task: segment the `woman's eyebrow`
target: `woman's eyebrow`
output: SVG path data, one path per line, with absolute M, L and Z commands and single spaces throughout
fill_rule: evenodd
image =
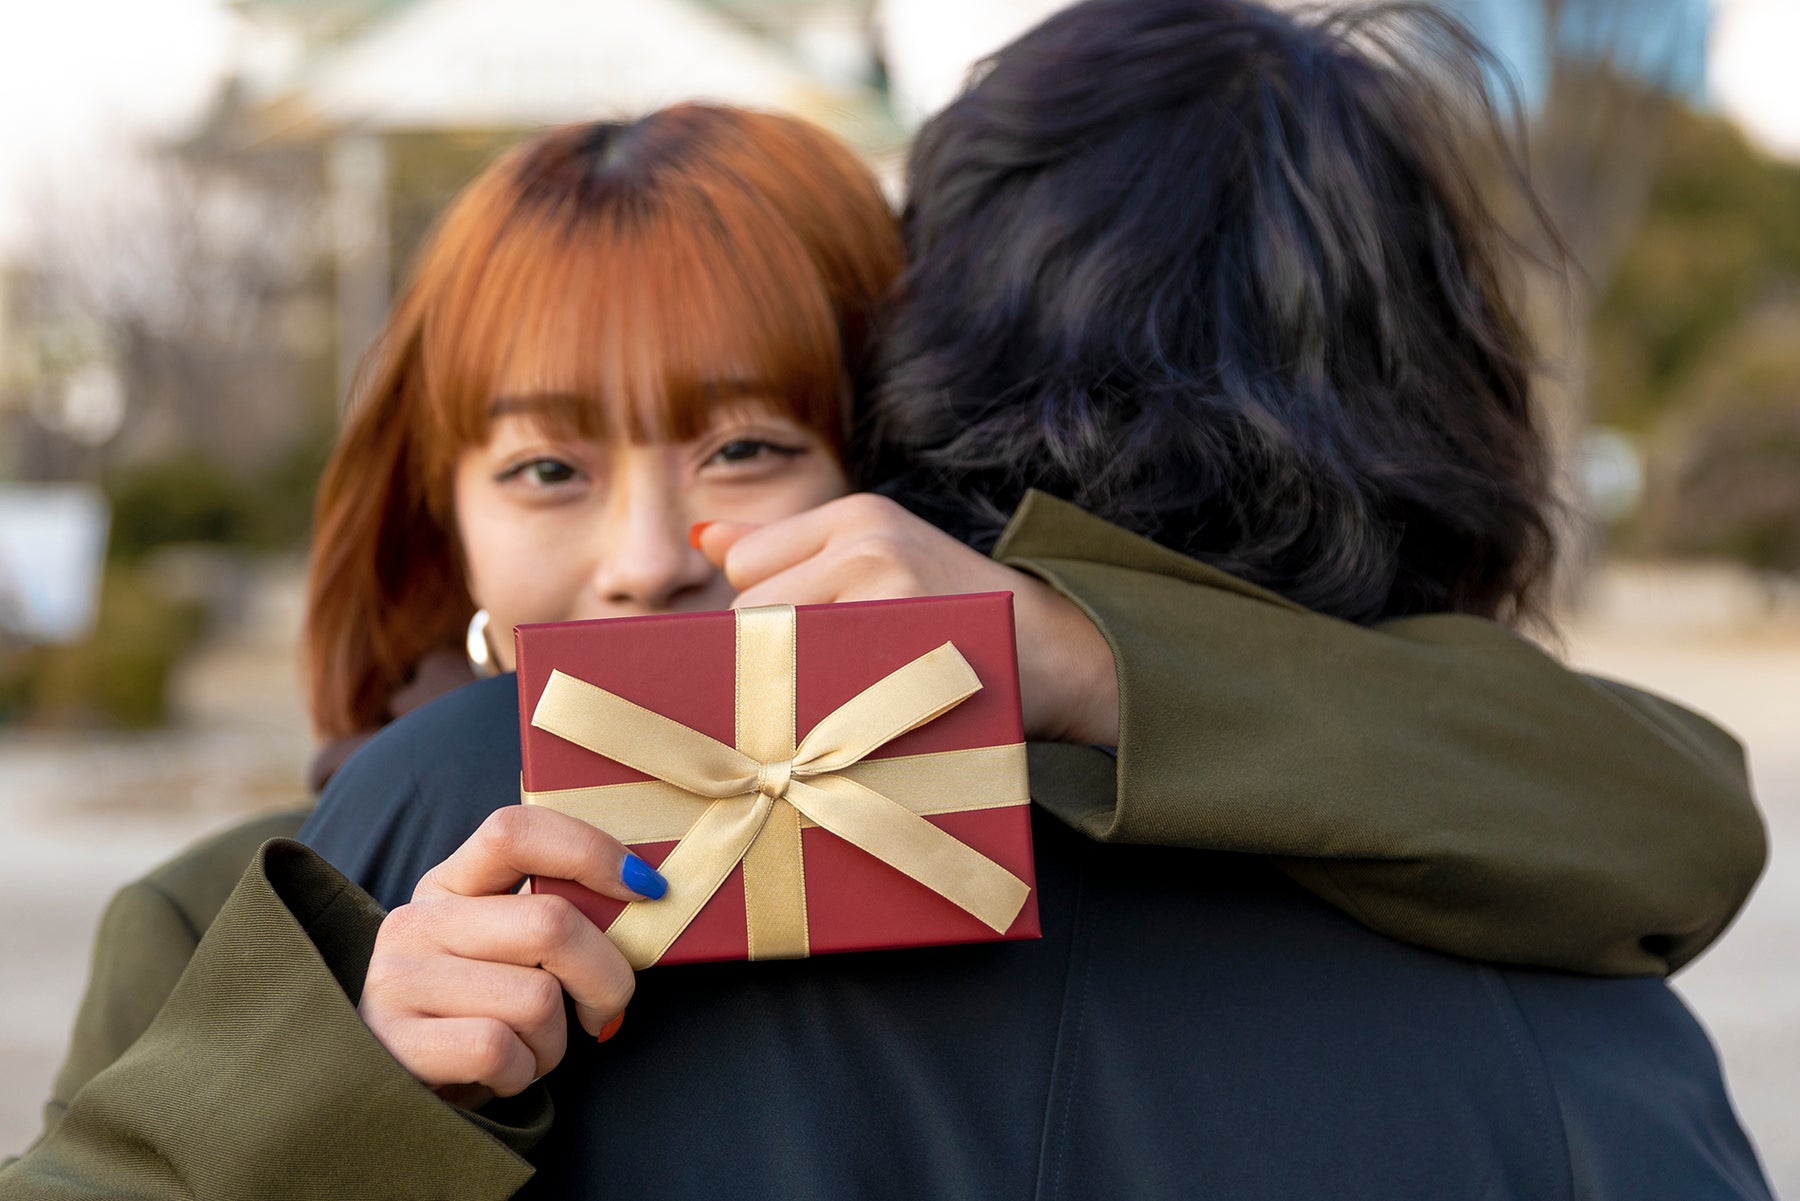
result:
M 707 410 L 720 408 L 742 400 L 765 400 L 779 393 L 767 380 L 735 376 L 724 376 L 695 379 L 669 389 L 668 400 L 675 408 L 693 410 L 698 409 Z
M 697 386 L 703 395 L 715 400 L 738 399 L 749 397 L 762 397 L 770 395 L 772 387 L 767 381 L 740 377 L 701 380 Z
M 583 397 L 574 393 L 548 392 L 523 395 L 504 395 L 493 399 L 488 406 L 488 416 L 490 420 L 507 416 L 522 415 L 571 414 L 585 407 L 589 402 Z
M 489 420 L 512 415 L 535 415 L 567 413 L 585 408 L 592 403 L 591 399 L 578 393 L 562 392 L 545 392 L 495 397 L 488 406 Z M 698 380 L 684 389 L 692 398 L 709 405 L 750 398 L 765 398 L 773 394 L 775 388 L 766 380 L 733 376 Z

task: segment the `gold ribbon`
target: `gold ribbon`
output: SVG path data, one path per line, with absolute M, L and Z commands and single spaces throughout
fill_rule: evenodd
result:
M 808 949 L 799 831 L 804 823 L 821 826 L 935 891 L 1001 934 L 1010 927 L 1029 895 L 1029 887 L 1007 870 L 924 819 L 920 814 L 1025 802 L 1018 746 L 910 758 L 937 778 L 902 801 L 874 784 L 902 780 L 905 760 L 862 761 L 871 751 L 953 709 L 982 685 L 956 647 L 948 642 L 881 679 L 828 715 L 796 746 L 794 739 L 795 615 L 791 605 L 737 610 L 735 747 L 559 671 L 552 672 L 531 724 L 650 776 L 651 782 L 525 795 L 527 802 L 569 809 L 627 842 L 660 841 L 658 835 L 679 829 L 679 842 L 660 866 L 670 888 L 661 900 L 629 904 L 607 931 L 635 968 L 655 963 L 716 892 L 738 863 L 743 861 L 751 958 L 801 957 Z M 958 790 L 982 786 L 959 769 L 972 767 L 1010 800 L 932 806 L 926 788 L 955 776 Z M 666 825 L 646 820 L 646 810 L 669 801 Z M 610 825 L 607 801 L 624 802 L 619 830 Z

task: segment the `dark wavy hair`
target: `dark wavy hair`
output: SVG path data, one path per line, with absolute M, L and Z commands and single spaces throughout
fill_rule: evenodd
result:
M 1054 16 L 983 63 L 973 85 L 920 132 L 903 223 L 911 260 L 887 323 L 878 379 L 861 434 L 865 481 L 984 550 L 1028 487 L 1036 487 L 1312 608 L 1358 622 L 1443 610 L 1512 619 L 1530 614 L 1553 551 L 1547 452 L 1532 415 L 1530 350 L 1501 284 L 1512 245 L 1482 199 L 1480 145 L 1512 167 L 1517 107 L 1496 107 L 1485 83 L 1493 63 L 1462 25 L 1423 5 L 1280 13 L 1243 0 L 1088 0 Z

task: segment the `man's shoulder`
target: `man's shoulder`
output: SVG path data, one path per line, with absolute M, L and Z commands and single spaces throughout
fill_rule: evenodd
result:
M 321 814 L 337 806 L 343 797 L 353 797 L 359 806 L 378 796 L 397 800 L 418 793 L 430 795 L 472 777 L 510 779 L 516 792 L 519 757 L 515 677 L 509 674 L 469 683 L 410 712 L 377 731 L 336 772 L 320 797 Z
M 495 809 L 518 800 L 520 761 L 515 680 L 511 675 L 470 683 L 405 715 L 377 733 L 334 774 L 299 837 L 389 908 L 405 900 L 423 872 L 447 856 Z
M 365 774 L 405 771 L 415 775 L 428 773 L 450 755 L 462 756 L 473 751 L 497 751 L 509 748 L 513 759 L 517 758 L 517 704 L 516 677 L 508 674 L 465 684 L 405 714 L 380 730 L 349 759 L 342 770 Z

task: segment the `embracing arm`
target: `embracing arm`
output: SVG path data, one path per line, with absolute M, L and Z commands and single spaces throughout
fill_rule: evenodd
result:
M 1058 791 L 1055 772 L 1034 780 L 1034 797 L 1079 829 L 1102 841 L 1202 847 L 1276 856 L 1294 880 L 1383 934 L 1463 956 L 1606 974 L 1663 973 L 1681 966 L 1714 940 L 1742 904 L 1762 867 L 1767 848 L 1738 744 L 1714 725 L 1664 699 L 1571 672 L 1532 644 L 1490 622 L 1449 615 L 1404 619 L 1368 629 L 1314 614 L 1044 496 L 1033 495 L 1021 509 L 995 557 L 1045 580 L 1086 610 L 1114 648 L 1120 697 L 1117 795 L 1110 806 Z
M 116 1060 L 144 1033 L 176 985 L 198 943 L 260 845 L 271 838 L 292 836 L 306 816 L 296 811 L 251 818 L 190 847 L 114 895 L 101 918 L 92 953 L 88 983 L 77 1013 L 68 1049 L 45 1108 L 45 1133 L 55 1128 L 76 1092 L 98 1072 Z
M 76 1092 L 60 1122 L 21 1158 L 0 1169 L 0 1198 L 268 1198 L 349 1195 L 376 1198 L 505 1198 L 532 1173 L 522 1156 L 548 1126 L 548 1101 L 539 1087 L 473 1116 L 442 1101 L 389 1055 L 357 1015 L 355 1002 L 382 917 L 379 907 L 309 850 L 278 840 L 263 847 L 222 909 L 146 1033 Z

